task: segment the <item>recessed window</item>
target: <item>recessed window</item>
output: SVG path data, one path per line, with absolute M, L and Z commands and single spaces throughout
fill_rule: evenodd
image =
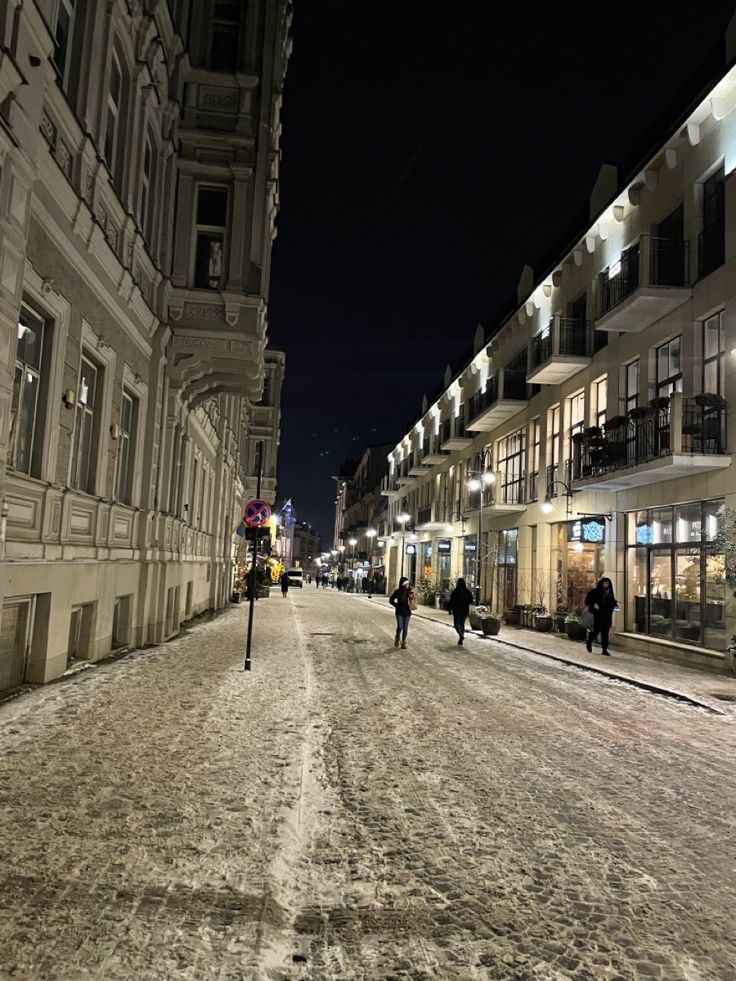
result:
M 137 424 L 138 400 L 125 390 L 122 397 L 117 452 L 116 487 L 116 499 L 122 502 L 131 503 L 135 447 L 135 432 Z
M 72 451 L 71 487 L 90 493 L 94 493 L 94 468 L 99 412 L 98 402 L 102 379 L 102 370 L 86 357 L 82 356 L 75 412 L 75 424 Z
M 141 196 L 139 217 L 142 230 L 146 240 L 150 242 L 152 227 L 152 217 L 155 209 L 152 197 L 152 190 L 154 186 L 155 174 L 155 160 L 154 141 L 152 135 L 148 130 L 145 138 L 143 164 L 141 178 Z
M 607 403 L 607 376 L 595 383 L 595 420 L 594 424 L 599 427 L 603 427 L 606 421 Z
M 669 396 L 677 392 L 682 392 L 681 343 L 681 337 L 676 337 L 657 348 L 656 357 L 657 385 L 656 384 L 657 396 Z
M 111 59 L 110 84 L 108 89 L 105 140 L 105 157 L 111 174 L 116 175 L 116 161 L 119 136 L 121 113 L 122 85 L 122 72 L 117 55 L 113 51 Z
M 624 366 L 625 380 L 624 388 L 625 390 L 625 410 L 627 414 L 639 405 L 639 359 L 637 359 Z
M 239 0 L 217 0 L 213 4 L 211 26 L 211 31 L 209 57 L 209 68 L 216 71 L 227 72 L 233 72 L 237 69 L 240 32 L 240 24 L 241 10 Z
M 725 388 L 725 330 L 723 320 L 723 313 L 722 311 L 707 319 L 703 324 L 703 392 L 714 393 L 723 395 Z
M 11 414 L 10 445 L 10 464 L 15 470 L 38 476 L 39 453 L 42 429 L 39 418 L 46 328 L 45 322 L 24 305 L 21 309 L 18 324 L 18 344 L 16 357 Z
M 66 89 L 68 80 L 70 63 L 71 45 L 75 7 L 75 0 L 56 0 L 51 21 L 51 25 L 54 44 L 53 61 L 61 79 L 62 87 Z
M 699 238 L 698 262 L 699 266 L 699 277 L 703 277 L 722 265 L 725 260 L 725 177 L 723 164 L 717 171 L 703 183 L 703 226 Z
M 227 219 L 228 195 L 227 189 L 216 187 L 200 187 L 197 196 L 197 217 L 195 230 L 196 242 L 195 265 L 195 288 L 218 289 L 222 287 L 224 266 L 224 244 Z

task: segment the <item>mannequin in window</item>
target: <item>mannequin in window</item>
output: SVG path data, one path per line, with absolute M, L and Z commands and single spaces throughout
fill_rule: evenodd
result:
M 222 275 L 222 262 L 223 258 L 222 249 L 222 243 L 217 240 L 210 240 L 210 252 L 208 264 L 208 281 L 210 286 L 216 288 L 220 286 Z

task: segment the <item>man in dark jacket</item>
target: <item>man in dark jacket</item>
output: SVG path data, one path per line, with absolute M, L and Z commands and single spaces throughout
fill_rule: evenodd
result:
M 592 630 L 588 631 L 586 643 L 587 650 L 592 653 L 592 642 L 599 634 L 602 647 L 602 655 L 609 656 L 608 645 L 609 633 L 612 623 L 612 616 L 617 604 L 610 579 L 603 577 L 598 583 L 587 595 L 585 601 L 586 606 L 593 615 L 594 623 Z
M 473 601 L 473 596 L 467 588 L 464 578 L 459 578 L 455 588 L 450 596 L 448 604 L 448 612 L 453 615 L 454 627 L 458 635 L 458 647 L 463 645 L 465 630 L 465 621 L 468 616 L 470 606 Z

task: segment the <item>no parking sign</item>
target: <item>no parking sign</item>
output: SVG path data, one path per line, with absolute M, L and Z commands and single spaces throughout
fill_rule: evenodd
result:
M 267 502 L 259 499 L 253 499 L 246 504 L 244 511 L 243 518 L 246 525 L 250 527 L 260 527 L 268 523 L 271 516 L 271 509 Z

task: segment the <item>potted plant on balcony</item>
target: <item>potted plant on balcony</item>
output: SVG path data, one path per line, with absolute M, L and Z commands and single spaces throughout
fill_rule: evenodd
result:
M 719 393 L 703 392 L 695 395 L 694 400 L 698 406 L 702 407 L 722 409 L 726 407 L 726 401 Z
M 648 404 L 651 409 L 655 412 L 664 410 L 670 405 L 670 396 L 658 396 L 651 399 Z
M 636 406 L 629 410 L 629 418 L 635 422 L 638 422 L 648 417 L 652 414 L 652 407 L 649 405 L 644 405 L 640 406 Z
M 575 445 L 582 445 L 585 439 L 584 433 L 580 432 L 577 432 L 571 435 L 571 442 Z
M 627 417 L 624 415 L 616 415 L 605 421 L 605 434 L 616 433 L 626 425 L 627 421 Z
M 565 622 L 565 631 L 569 639 L 576 641 L 580 641 L 585 640 L 587 632 L 582 623 L 581 618 L 579 613 L 572 612 L 567 615 Z

